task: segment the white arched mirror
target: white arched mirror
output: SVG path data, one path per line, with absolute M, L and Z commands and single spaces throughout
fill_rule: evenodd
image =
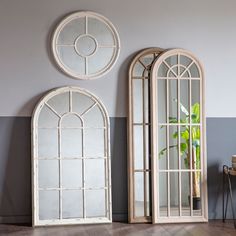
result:
M 154 63 L 151 74 L 151 80 L 152 96 L 151 100 L 152 116 L 152 187 L 153 198 L 152 213 L 153 223 L 188 222 L 200 222 L 207 221 L 207 191 L 205 129 L 204 96 L 204 80 L 203 69 L 199 61 L 190 52 L 180 49 L 173 49 L 161 54 Z
M 92 79 L 97 78 L 109 72 L 115 63 L 119 55 L 120 46 L 120 42 L 118 34 L 113 24 L 108 19 L 101 15 L 93 12 L 83 11 L 85 12 L 77 12 L 70 15 L 63 19 L 56 29 L 52 39 L 52 48 L 54 57 L 58 65 L 65 73 L 74 78 L 79 79 Z
M 146 222 L 152 222 L 151 215 L 151 162 L 150 147 L 151 143 L 150 102 L 150 73 L 152 64 L 163 50 L 159 48 L 150 48 L 142 51 L 134 58 L 130 66 L 129 75 L 129 143 L 128 147 L 129 151 L 128 158 L 129 193 L 129 223 Z
M 112 217 L 111 212 L 111 190 L 110 167 L 109 126 L 109 118 L 104 106 L 97 97 L 85 90 L 75 87 L 64 87 L 52 91 L 43 97 L 35 109 L 32 120 L 32 154 L 33 218 L 33 226 L 46 225 L 74 224 L 89 223 L 102 223 L 111 222 Z

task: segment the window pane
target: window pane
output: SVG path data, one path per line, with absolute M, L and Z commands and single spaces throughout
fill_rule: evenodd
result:
M 135 200 L 134 198 L 135 204 L 135 216 L 138 217 L 144 216 L 144 176 L 143 172 L 136 172 L 135 175 L 135 184 L 134 182 L 135 190 Z
M 168 185 L 167 177 L 167 173 L 159 173 L 159 192 L 158 190 L 159 198 L 159 202 L 160 210 L 159 208 L 160 216 L 162 217 L 166 217 L 167 215 L 168 199 L 168 192 L 167 183 Z
M 142 123 L 143 121 L 143 87 L 142 80 L 140 79 L 134 79 L 132 80 L 133 86 L 133 118 L 133 122 L 136 123 Z
M 179 158 L 178 147 L 178 127 L 176 126 L 169 126 L 169 163 L 170 169 L 178 169 Z
M 158 153 L 159 169 L 167 169 L 167 127 L 165 126 L 159 126 L 158 135 Z
M 170 175 L 170 215 L 173 216 L 179 216 L 179 173 L 177 172 L 171 172 L 169 173 Z
M 85 162 L 85 184 L 86 188 L 104 188 L 105 186 L 105 164 L 104 159 L 87 159 L 89 160 L 84 160 Z
M 39 219 L 42 220 L 46 220 L 59 219 L 59 191 L 39 191 Z
M 82 187 L 82 160 L 62 160 L 62 187 L 65 188 L 78 188 Z
M 201 116 L 200 109 L 201 111 L 200 102 L 200 81 L 198 80 L 192 80 L 191 84 L 192 96 L 191 101 L 192 105 L 191 110 L 191 115 L 192 123 L 200 123 L 201 121 Z
M 53 158 L 58 157 L 58 130 L 56 129 L 38 129 L 38 157 Z
M 88 218 L 91 217 L 104 217 L 106 216 L 105 199 L 106 201 L 105 194 L 105 190 L 87 190 L 85 194 L 86 194 L 86 214 Z
M 180 118 L 181 123 L 188 123 L 190 122 L 189 117 L 189 90 L 189 80 L 187 79 L 185 80 L 180 80 L 180 104 Z
M 182 172 L 181 175 L 181 192 L 182 210 L 182 216 L 190 216 L 190 172 Z
M 82 191 L 78 190 L 70 190 L 66 191 L 63 191 L 62 194 L 62 207 L 63 211 L 62 212 L 62 216 L 64 219 L 73 218 L 79 218 L 83 217 L 83 204 Z
M 143 141 L 144 143 L 143 136 L 143 126 L 139 125 L 137 125 L 133 126 L 133 134 L 134 144 L 134 159 L 135 169 L 142 169 L 144 168 L 143 163 L 144 159 L 144 155 L 143 148 L 144 148 Z
M 39 188 L 58 188 L 59 186 L 59 161 L 57 160 L 39 160 L 38 163 L 38 174 Z
M 158 121 L 160 123 L 167 123 L 166 116 L 167 99 L 166 94 L 166 87 L 167 81 L 162 79 L 159 79 L 157 82 L 157 103 Z
M 169 80 L 169 122 L 170 122 L 174 119 L 178 119 L 178 106 L 177 97 L 178 99 L 177 92 L 177 80 L 173 79 L 171 80 Z
M 105 155 L 105 144 L 104 140 L 105 136 L 104 129 L 91 129 L 89 128 L 84 130 L 84 137 L 85 147 L 84 145 L 85 153 L 85 157 L 104 157 Z

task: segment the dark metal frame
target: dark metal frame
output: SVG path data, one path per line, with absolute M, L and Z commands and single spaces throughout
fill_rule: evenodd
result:
M 223 209 L 223 222 L 225 222 L 227 214 L 228 202 L 228 198 L 230 194 L 231 205 L 233 217 L 234 223 L 234 227 L 236 230 L 236 222 L 234 209 L 233 200 L 232 190 L 231 181 L 231 176 L 230 169 L 227 165 L 223 165 Z M 225 201 L 225 190 L 227 191 L 226 200 L 226 204 Z M 228 189 L 227 187 L 226 185 L 228 185 Z

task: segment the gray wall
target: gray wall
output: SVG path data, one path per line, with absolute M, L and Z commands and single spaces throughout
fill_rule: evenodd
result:
M 236 31 L 234 31 L 236 24 L 236 0 L 178 0 L 128 0 L 123 2 L 115 0 L 0 0 L 0 6 L 0 171 L 0 222 L 25 222 L 30 221 L 31 207 L 30 184 L 30 118 L 33 108 L 40 97 L 47 91 L 56 87 L 68 85 L 75 85 L 88 89 L 99 97 L 108 109 L 111 121 L 112 168 L 113 186 L 113 211 L 115 220 L 127 219 L 126 131 L 127 101 L 127 70 L 132 57 L 140 50 L 144 48 L 154 46 L 166 48 L 180 47 L 192 51 L 202 62 L 205 68 L 206 84 L 207 143 L 208 149 L 208 178 L 209 200 L 209 218 L 221 218 L 221 167 L 223 163 L 230 163 L 230 156 L 236 152 L 236 110 L 234 106 L 236 80 L 234 78 L 234 64 L 236 52 Z M 104 15 L 111 20 L 119 32 L 121 41 L 121 53 L 115 68 L 105 76 L 95 81 L 79 81 L 69 78 L 58 70 L 54 64 L 50 53 L 49 40 L 56 23 L 65 15 L 76 10 L 91 10 Z

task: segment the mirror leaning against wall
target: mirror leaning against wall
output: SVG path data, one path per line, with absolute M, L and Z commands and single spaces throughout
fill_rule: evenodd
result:
M 202 66 L 196 57 L 188 51 L 180 49 L 168 50 L 158 56 L 152 66 L 150 77 L 149 97 L 150 105 L 143 109 L 143 98 L 142 87 L 134 83 L 130 85 L 130 101 L 136 102 L 130 102 L 129 117 L 129 198 L 134 207 L 129 207 L 130 222 L 144 222 L 151 221 L 155 223 L 188 222 L 202 222 L 207 221 L 208 216 L 207 209 L 206 163 L 205 136 L 204 93 L 204 78 Z M 145 125 L 149 124 L 149 129 L 144 128 L 139 134 L 135 134 L 137 122 L 140 122 Z M 151 173 L 151 178 L 139 177 L 134 177 L 141 174 L 141 169 L 146 173 Z M 143 158 L 144 155 L 149 156 L 149 167 L 142 169 L 146 162 Z M 146 217 L 146 212 L 145 208 L 147 205 L 151 206 L 149 211 L 150 217 Z M 142 117 L 149 117 L 149 120 L 142 121 Z M 140 120 L 134 121 L 137 116 Z M 149 203 L 144 204 L 148 198 Z M 135 170 L 137 164 L 139 169 Z

